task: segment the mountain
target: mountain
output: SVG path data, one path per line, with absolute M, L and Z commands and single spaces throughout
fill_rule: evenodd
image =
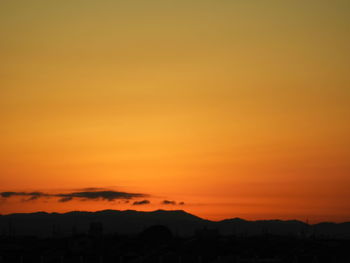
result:
M 217 229 L 221 235 L 252 235 L 271 234 L 278 235 L 309 236 L 315 235 L 320 236 L 327 236 L 337 238 L 350 238 L 350 222 L 344 223 L 323 223 L 311 225 L 295 220 L 281 221 L 283 220 L 267 220 L 249 221 L 238 218 L 228 219 L 220 221 L 214 221 L 206 220 L 181 210 L 168 211 L 166 210 L 158 210 L 150 212 L 145 212 L 130 210 L 123 211 L 115 210 L 102 210 L 104 211 L 92 212 L 75 211 L 66 213 L 48 213 L 44 212 L 28 213 L 21 213 L 5 215 L 0 215 L 0 233 L 7 235 L 61 236 L 68 236 L 74 233 L 88 233 L 91 223 L 98 222 L 103 226 L 103 233 L 108 234 L 116 233 L 123 234 L 136 234 L 153 225 L 164 225 L 170 228 L 174 234 L 181 236 L 190 236 L 195 234 L 197 230 L 213 229 Z

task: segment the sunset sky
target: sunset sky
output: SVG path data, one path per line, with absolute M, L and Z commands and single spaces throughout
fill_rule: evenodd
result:
M 265 0 L 124 0 L 65 0 L 57 1 L 39 0 L 4 0 L 0 5 L 0 213 L 43 211 L 60 212 L 75 210 L 134 209 L 146 211 L 160 209 L 181 209 L 202 217 L 214 220 L 236 217 L 248 219 L 295 219 L 312 221 L 350 221 L 350 0 Z M 102 195 L 108 192 L 116 194 L 112 199 Z

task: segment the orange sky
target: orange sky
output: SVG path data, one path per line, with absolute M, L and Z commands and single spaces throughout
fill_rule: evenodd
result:
M 69 193 L 88 187 L 99 187 L 118 191 L 147 194 L 151 204 L 133 207 L 132 203 L 146 198 L 137 198 L 128 203 L 118 200 L 112 202 L 101 200 L 58 202 L 57 198 L 42 198 L 24 202 L 22 197 L 0 198 L 0 213 L 24 212 L 41 210 L 54 211 L 115 209 L 183 209 L 199 216 L 215 220 L 232 217 L 243 217 L 248 219 L 287 218 L 315 221 L 350 221 L 350 114 L 350 51 L 350 3 L 344 0 L 274 1 L 179 0 L 175 1 L 151 0 L 147 1 L 75 0 L 54 2 L 41 0 L 13 0 L 0 3 L 0 171 L 0 191 L 60 193 Z M 161 205 L 162 200 L 184 201 L 186 205 Z

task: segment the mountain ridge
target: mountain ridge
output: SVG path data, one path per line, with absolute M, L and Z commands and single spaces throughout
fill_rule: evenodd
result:
M 109 209 L 92 212 L 88 211 L 73 211 L 61 213 L 40 211 L 31 213 L 16 213 L 4 215 L 0 215 L 0 231 L 5 235 L 27 235 L 50 236 L 57 234 L 64 235 L 70 235 L 75 228 L 79 233 L 88 233 L 91 222 L 100 222 L 103 226 L 105 234 L 117 233 L 126 234 L 137 234 L 147 227 L 159 224 L 167 226 L 175 233 L 182 236 L 188 236 L 193 235 L 201 229 L 217 229 L 220 234 L 227 235 L 258 235 L 264 234 L 305 236 L 327 236 L 339 238 L 350 238 L 350 222 L 322 222 L 315 224 L 309 224 L 302 221 L 296 220 L 266 219 L 268 220 L 247 220 L 239 218 L 231 218 L 218 221 L 214 221 L 202 218 L 182 210 L 164 210 L 160 209 L 152 211 L 120 210 L 113 210 Z

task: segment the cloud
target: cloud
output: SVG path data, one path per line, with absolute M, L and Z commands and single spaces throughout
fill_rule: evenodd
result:
M 143 200 L 141 201 L 137 201 L 133 202 L 133 205 L 143 205 L 150 204 L 150 201 L 148 200 Z
M 113 201 L 119 199 L 127 199 L 125 200 L 142 197 L 148 196 L 147 195 L 139 193 L 129 193 L 125 192 L 109 191 L 86 191 L 82 192 L 74 192 L 66 194 L 57 194 L 54 196 L 61 197 L 60 201 L 69 201 L 75 198 L 78 199 L 96 200 L 100 199 L 102 200 Z
M 176 205 L 176 201 L 163 200 L 161 203 L 161 204 L 166 205 Z
M 85 201 L 86 200 L 104 200 L 108 201 L 121 200 L 129 200 L 134 198 L 147 197 L 147 194 L 122 192 L 109 190 L 103 191 L 97 191 L 93 189 L 100 189 L 98 188 L 90 188 L 89 187 L 90 191 L 82 191 L 67 193 L 50 194 L 46 193 L 38 192 L 0 192 L 0 196 L 6 199 L 11 198 L 16 196 L 20 196 L 29 197 L 26 201 L 35 200 L 44 197 L 53 197 L 59 198 L 58 202 L 65 202 L 72 201 L 73 199 Z
M 13 196 L 25 194 L 21 192 L 15 193 L 17 192 L 2 192 L 0 193 L 1 197 L 6 198 L 12 197 Z
M 34 200 L 38 199 L 42 197 L 46 197 L 50 196 L 50 195 L 40 192 L 1 192 L 0 195 L 1 197 L 6 199 L 9 198 L 17 196 L 25 197 L 29 197 L 26 201 Z
M 70 197 L 63 197 L 58 200 L 60 202 L 67 202 L 72 200 L 74 198 Z
M 179 205 L 184 205 L 186 204 L 182 201 L 183 202 L 179 202 Z
M 47 196 L 47 195 L 41 192 L 34 192 L 30 193 L 30 198 L 27 200 L 35 200 L 41 197 L 43 197 Z

